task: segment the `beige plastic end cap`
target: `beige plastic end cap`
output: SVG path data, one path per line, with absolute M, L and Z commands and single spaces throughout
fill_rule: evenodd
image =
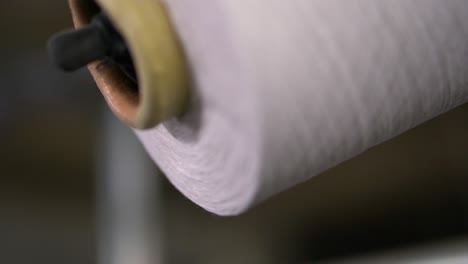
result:
M 172 27 L 168 16 L 162 3 L 156 0 L 97 0 L 97 4 L 91 0 L 68 0 L 70 6 L 75 27 L 78 28 L 89 23 L 92 17 L 102 9 L 110 18 L 127 43 L 132 56 L 138 79 L 138 86 L 128 79 L 118 66 L 105 61 L 97 61 L 87 65 L 97 85 L 109 106 L 119 119 L 131 127 L 142 129 L 151 128 L 165 120 L 181 115 L 183 112 L 189 97 L 189 76 L 182 48 Z

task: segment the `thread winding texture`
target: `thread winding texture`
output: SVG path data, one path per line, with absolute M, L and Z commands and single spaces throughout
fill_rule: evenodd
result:
M 256 203 L 307 179 L 413 127 L 461 104 L 468 100 L 468 2 L 463 0 L 396 0 L 392 1 L 358 0 L 341 1 L 337 0 L 256 0 L 252 1 L 220 0 L 191 1 L 187 0 L 166 0 L 165 4 L 186 53 L 193 78 L 192 83 L 192 105 L 183 118 L 168 121 L 154 129 L 136 132 L 151 156 L 175 186 L 190 199 L 205 209 L 220 215 L 233 215 L 241 213 Z

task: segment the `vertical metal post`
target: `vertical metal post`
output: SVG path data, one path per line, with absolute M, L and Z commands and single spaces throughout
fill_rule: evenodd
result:
M 98 264 L 153 264 L 162 262 L 162 255 L 160 233 L 159 197 L 158 178 L 155 167 L 149 159 L 140 144 L 131 130 L 123 125 L 106 109 L 101 135 L 98 145 L 100 146 L 97 157 L 97 206 L 98 228 Z

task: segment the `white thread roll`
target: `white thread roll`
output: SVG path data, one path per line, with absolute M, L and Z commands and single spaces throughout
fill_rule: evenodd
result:
M 152 157 L 175 186 L 190 199 L 205 209 L 220 215 L 232 215 L 241 213 L 256 203 L 315 175 L 468 100 L 468 1 L 464 0 L 291 0 L 256 0 L 250 1 L 228 0 L 166 0 L 166 4 L 188 58 L 193 76 L 194 105 L 182 119 L 170 121 L 154 129 L 136 132 Z

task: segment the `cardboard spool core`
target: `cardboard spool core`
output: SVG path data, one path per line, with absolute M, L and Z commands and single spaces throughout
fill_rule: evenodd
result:
M 157 0 L 137 0 L 133 1 L 121 0 L 69 0 L 74 26 L 78 28 L 90 23 L 93 16 L 101 11 L 107 14 L 114 25 L 124 38 L 132 56 L 138 80 L 138 85 L 131 81 L 116 64 L 108 60 L 97 61 L 90 63 L 88 67 L 97 85 L 110 108 L 120 120 L 130 127 L 142 129 L 151 128 L 165 120 L 178 116 L 182 113 L 188 100 L 188 75 L 184 55 L 163 5 Z

